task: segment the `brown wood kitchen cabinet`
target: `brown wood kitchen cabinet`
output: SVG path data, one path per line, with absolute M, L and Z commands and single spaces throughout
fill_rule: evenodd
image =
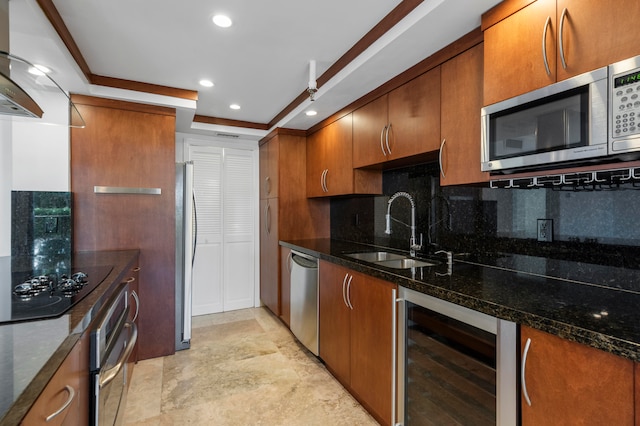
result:
M 329 201 L 322 199 L 308 199 L 306 191 L 306 138 L 304 132 L 287 129 L 278 129 L 260 141 L 259 156 L 260 162 L 260 297 L 262 302 L 275 314 L 281 317 L 284 322 L 288 324 L 288 292 L 283 287 L 287 282 L 284 276 L 287 272 L 283 267 L 284 263 L 280 256 L 279 241 L 309 238 L 323 238 L 329 236 Z
M 73 251 L 140 249 L 139 295 L 145 303 L 140 305 L 138 324 L 138 359 L 144 359 L 173 354 L 175 349 L 175 203 L 175 109 L 78 95 L 71 97 L 86 123 L 86 128 L 71 128 L 71 190 L 73 194 L 74 224 Z M 96 186 L 123 188 L 158 188 L 160 193 L 156 195 L 128 193 L 101 193 L 94 191 Z
M 415 155 L 438 150 L 440 143 L 440 68 L 436 67 L 358 109 L 353 112 L 353 168 L 370 166 Z
M 320 355 L 327 367 L 381 424 L 392 424 L 392 408 L 393 364 L 392 354 L 395 349 L 393 338 L 393 330 L 395 323 L 393 306 L 395 302 L 394 291 L 397 287 L 393 284 L 320 260 L 319 265 L 319 347 Z
M 307 143 L 307 154 L 306 185 L 308 197 L 321 197 L 354 194 L 380 194 L 382 190 L 382 175 L 380 171 L 354 170 L 352 161 L 353 121 L 352 114 L 348 114 L 308 136 Z
M 574 0 L 540 0 L 534 1 L 506 0 L 481 16 L 484 33 L 485 50 L 484 71 L 484 104 L 489 105 L 609 64 L 640 54 L 636 31 L 630 30 L 636 28 L 640 15 L 640 3 L 635 0 L 617 0 L 613 2 Z
M 87 332 L 74 346 L 20 424 L 25 426 L 36 425 L 61 425 L 72 426 L 88 424 L 90 399 L 89 392 L 89 340 Z M 60 414 L 53 415 L 56 411 Z
M 630 360 L 558 337 L 526 326 L 521 326 L 522 366 L 525 370 L 521 402 L 522 410 L 522 425 L 563 424 L 634 425 L 634 363 Z M 531 401 L 530 406 L 524 398 L 525 388 Z M 528 351 L 524 351 L 528 340 L 530 340 Z
M 441 185 L 451 185 L 484 182 L 489 179 L 489 173 L 481 171 L 480 160 L 481 156 L 480 127 L 479 112 L 482 106 L 482 81 L 483 53 L 483 45 L 479 44 L 451 59 L 441 65 L 442 83 L 442 93 L 447 93 L 441 99 L 441 126 L 440 181 Z

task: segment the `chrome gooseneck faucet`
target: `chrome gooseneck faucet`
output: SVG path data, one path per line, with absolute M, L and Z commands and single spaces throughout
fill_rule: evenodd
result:
M 408 199 L 411 205 L 411 223 L 410 228 L 411 232 L 410 243 L 410 255 L 414 258 L 416 254 L 416 250 L 420 250 L 422 247 L 422 241 L 418 245 L 416 237 L 416 228 L 415 219 L 416 211 L 415 203 L 412 196 L 406 192 L 398 192 L 393 195 L 389 198 L 388 204 L 387 213 L 385 217 L 386 221 L 386 225 L 385 234 L 391 234 L 391 219 L 393 219 L 391 216 L 390 211 L 393 201 L 399 197 L 403 197 Z

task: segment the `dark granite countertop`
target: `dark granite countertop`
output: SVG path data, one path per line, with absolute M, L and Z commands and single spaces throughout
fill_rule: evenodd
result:
M 636 361 L 640 361 L 640 271 L 622 268 L 502 253 L 477 254 L 467 253 L 455 256 L 450 275 L 443 255 L 436 256 L 442 263 L 436 266 L 402 270 L 387 268 L 347 257 L 346 253 L 361 252 L 384 249 L 368 245 L 327 239 L 280 241 L 282 245 L 378 278 L 503 319 L 532 327 Z M 384 248 L 385 251 L 397 251 Z
M 118 251 L 84 252 L 74 253 L 72 263 L 86 267 L 104 265 L 113 265 L 111 271 L 100 285 L 64 314 L 57 318 L 0 325 L 0 403 L 0 425 L 16 425 L 20 422 L 79 339 L 83 332 L 87 330 L 103 304 L 117 284 L 123 281 L 135 262 L 139 250 L 123 250 Z

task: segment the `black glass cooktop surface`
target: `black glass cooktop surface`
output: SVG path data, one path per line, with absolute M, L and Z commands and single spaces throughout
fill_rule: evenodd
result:
M 97 287 L 107 276 L 111 271 L 113 267 L 109 265 L 82 267 L 82 265 L 57 268 L 53 269 L 25 269 L 14 265 L 9 272 L 6 262 L 0 283 L 0 324 L 58 317 L 65 313 Z

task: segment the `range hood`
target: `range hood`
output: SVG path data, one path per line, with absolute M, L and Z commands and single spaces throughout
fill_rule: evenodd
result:
M 48 75 L 38 71 L 35 65 L 20 57 L 9 53 L 9 0 L 0 0 L 0 115 L 6 115 L 41 119 L 45 113 L 34 98 L 36 94 L 47 93 L 53 93 L 64 96 L 69 103 L 70 108 L 69 127 L 84 127 L 85 123 L 75 106 L 71 101 L 69 95 Z

